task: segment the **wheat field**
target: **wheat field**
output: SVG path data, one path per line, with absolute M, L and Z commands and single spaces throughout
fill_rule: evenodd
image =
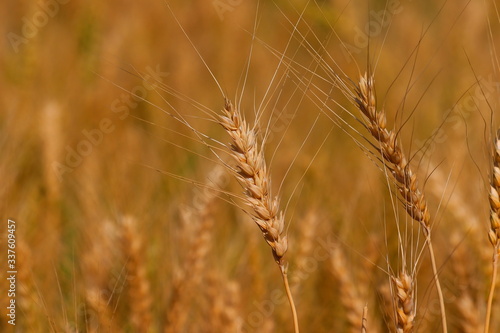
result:
M 405 0 L 288 0 L 264 1 L 222 0 L 118 1 L 47 0 L 41 1 L 2 1 L 0 27 L 4 40 L 1 52 L 0 171 L 2 182 L 0 197 L 0 332 L 481 332 L 500 332 L 499 280 L 497 271 L 500 249 L 500 139 L 497 135 L 500 84 L 500 12 L 496 0 L 417 1 Z

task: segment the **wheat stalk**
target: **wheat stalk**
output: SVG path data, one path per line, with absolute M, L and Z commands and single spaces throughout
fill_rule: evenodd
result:
M 498 132 L 494 143 L 493 162 L 493 170 L 491 182 L 489 198 L 491 211 L 490 214 L 490 229 L 488 234 L 490 242 L 493 247 L 493 256 L 492 263 L 493 267 L 492 278 L 488 299 L 487 308 L 485 327 L 485 332 L 489 332 L 491 317 L 491 313 L 495 291 L 498 267 L 498 258 L 500 254 L 500 194 L 500 132 Z
M 437 267 L 431 239 L 431 221 L 426 200 L 418 185 L 417 177 L 413 172 L 398 140 L 396 132 L 386 128 L 387 123 L 385 110 L 377 110 L 374 83 L 373 77 L 366 74 L 360 78 L 358 86 L 356 86 L 355 91 L 354 101 L 366 119 L 365 123 L 372 136 L 377 140 L 378 146 L 374 145 L 379 151 L 386 166 L 393 178 L 399 192 L 403 206 L 411 218 L 419 223 L 424 234 L 431 261 L 435 283 L 439 298 L 443 332 L 447 333 L 447 326 L 446 313 L 444 303 L 444 299 L 438 275 Z
M 236 162 L 236 168 L 232 170 L 235 176 L 245 190 L 245 202 L 253 210 L 252 218 L 263 233 L 264 238 L 271 248 L 273 256 L 280 269 L 288 298 L 291 307 L 295 332 L 299 332 L 297 316 L 287 277 L 287 266 L 283 258 L 288 248 L 287 239 L 284 230 L 285 225 L 283 212 L 279 210 L 279 198 L 271 196 L 271 179 L 265 161 L 262 146 L 258 145 L 256 129 L 249 126 L 238 109 L 233 107 L 230 101 L 226 99 L 223 114 L 219 118 L 219 122 L 230 136 L 232 140 L 231 145 L 231 152 Z

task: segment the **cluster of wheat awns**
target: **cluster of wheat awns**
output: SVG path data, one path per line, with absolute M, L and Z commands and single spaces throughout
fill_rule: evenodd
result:
M 251 209 L 250 215 L 263 234 L 264 238 L 269 245 L 282 274 L 294 317 L 294 329 L 298 332 L 297 316 L 287 278 L 287 267 L 284 258 L 288 246 L 287 237 L 284 231 L 285 223 L 283 212 L 279 208 L 279 197 L 271 195 L 271 181 L 269 171 L 265 161 L 262 142 L 258 142 L 256 125 L 251 127 L 245 120 L 240 111 L 226 99 L 223 115 L 219 116 L 219 122 L 231 137 L 230 151 L 236 162 L 236 168 L 228 166 L 245 191 L 245 202 Z M 355 85 L 353 90 L 342 90 L 363 116 L 365 127 L 375 140 L 372 146 L 383 166 L 383 170 L 389 175 L 396 187 L 402 204 L 409 217 L 419 224 L 425 239 L 425 245 L 429 252 L 437 292 L 439 297 L 443 332 L 448 330 L 443 294 L 441 288 L 431 235 L 432 228 L 431 217 L 425 197 L 419 186 L 416 175 L 413 171 L 398 139 L 397 132 L 387 128 L 386 111 L 377 108 L 376 97 L 373 77 L 366 74 L 360 77 L 358 85 Z M 413 332 L 416 315 L 414 275 L 407 272 L 406 264 L 403 260 L 401 271 L 391 277 L 394 293 L 396 328 L 397 332 Z M 491 208 L 491 227 L 489 238 L 494 247 L 494 267 L 493 280 L 496 281 L 496 264 L 500 250 L 500 141 L 497 140 L 495 146 L 494 165 L 490 196 Z M 495 283 L 493 281 L 487 309 L 486 332 L 488 331 Z M 366 330 L 366 318 L 364 313 L 361 330 Z

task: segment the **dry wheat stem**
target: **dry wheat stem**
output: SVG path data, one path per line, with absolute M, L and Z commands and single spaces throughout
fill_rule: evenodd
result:
M 370 133 L 378 141 L 378 145 L 373 145 L 379 150 L 385 165 L 393 177 L 405 209 L 411 218 L 419 223 L 424 234 L 429 252 L 435 281 L 440 303 L 443 332 L 447 332 L 447 326 L 446 315 L 443 296 L 438 275 L 436 262 L 431 240 L 431 229 L 430 216 L 425 198 L 418 186 L 417 177 L 413 172 L 397 138 L 396 132 L 386 128 L 387 123 L 385 110 L 377 110 L 374 83 L 374 79 L 366 74 L 360 78 L 359 83 L 355 90 L 354 102 L 365 117 L 366 121 L 365 124 Z
M 495 140 L 493 156 L 493 170 L 491 182 L 489 199 L 491 208 L 490 221 L 489 239 L 493 247 L 493 255 L 492 266 L 493 264 L 492 280 L 488 298 L 487 311 L 485 323 L 485 332 L 489 332 L 491 317 L 491 311 L 492 309 L 496 283 L 498 266 L 498 258 L 500 254 L 500 195 L 499 197 L 500 189 L 500 131 L 499 131 Z
M 237 108 L 233 107 L 232 103 L 226 99 L 223 114 L 219 118 L 219 122 L 231 137 L 231 152 L 236 162 L 236 169 L 232 169 L 235 176 L 245 190 L 245 202 L 253 210 L 252 218 L 263 233 L 264 238 L 271 248 L 275 260 L 279 266 L 292 312 L 295 332 L 299 331 L 296 311 L 290 290 L 287 275 L 287 266 L 284 260 L 284 256 L 287 250 L 287 237 L 284 231 L 284 219 L 283 212 L 279 210 L 279 198 L 271 196 L 271 181 L 265 161 L 262 147 L 258 143 L 256 130 L 248 125 Z

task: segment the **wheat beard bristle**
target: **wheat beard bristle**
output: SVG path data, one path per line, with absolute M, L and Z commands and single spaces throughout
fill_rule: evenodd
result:
M 281 211 L 278 214 L 279 204 L 279 199 L 271 196 L 270 189 L 270 178 L 265 163 L 262 148 L 258 146 L 255 130 L 250 128 L 237 109 L 233 107 L 231 102 L 226 99 L 223 115 L 219 117 L 219 122 L 232 138 L 231 148 L 232 154 L 236 161 L 237 165 L 235 171 L 236 177 L 245 190 L 245 198 L 246 202 L 252 209 L 254 213 L 252 217 L 254 221 L 259 227 L 263 234 L 266 241 L 270 246 L 275 260 L 281 268 L 284 266 L 284 256 L 287 250 L 287 238 L 284 234 L 284 217 Z

